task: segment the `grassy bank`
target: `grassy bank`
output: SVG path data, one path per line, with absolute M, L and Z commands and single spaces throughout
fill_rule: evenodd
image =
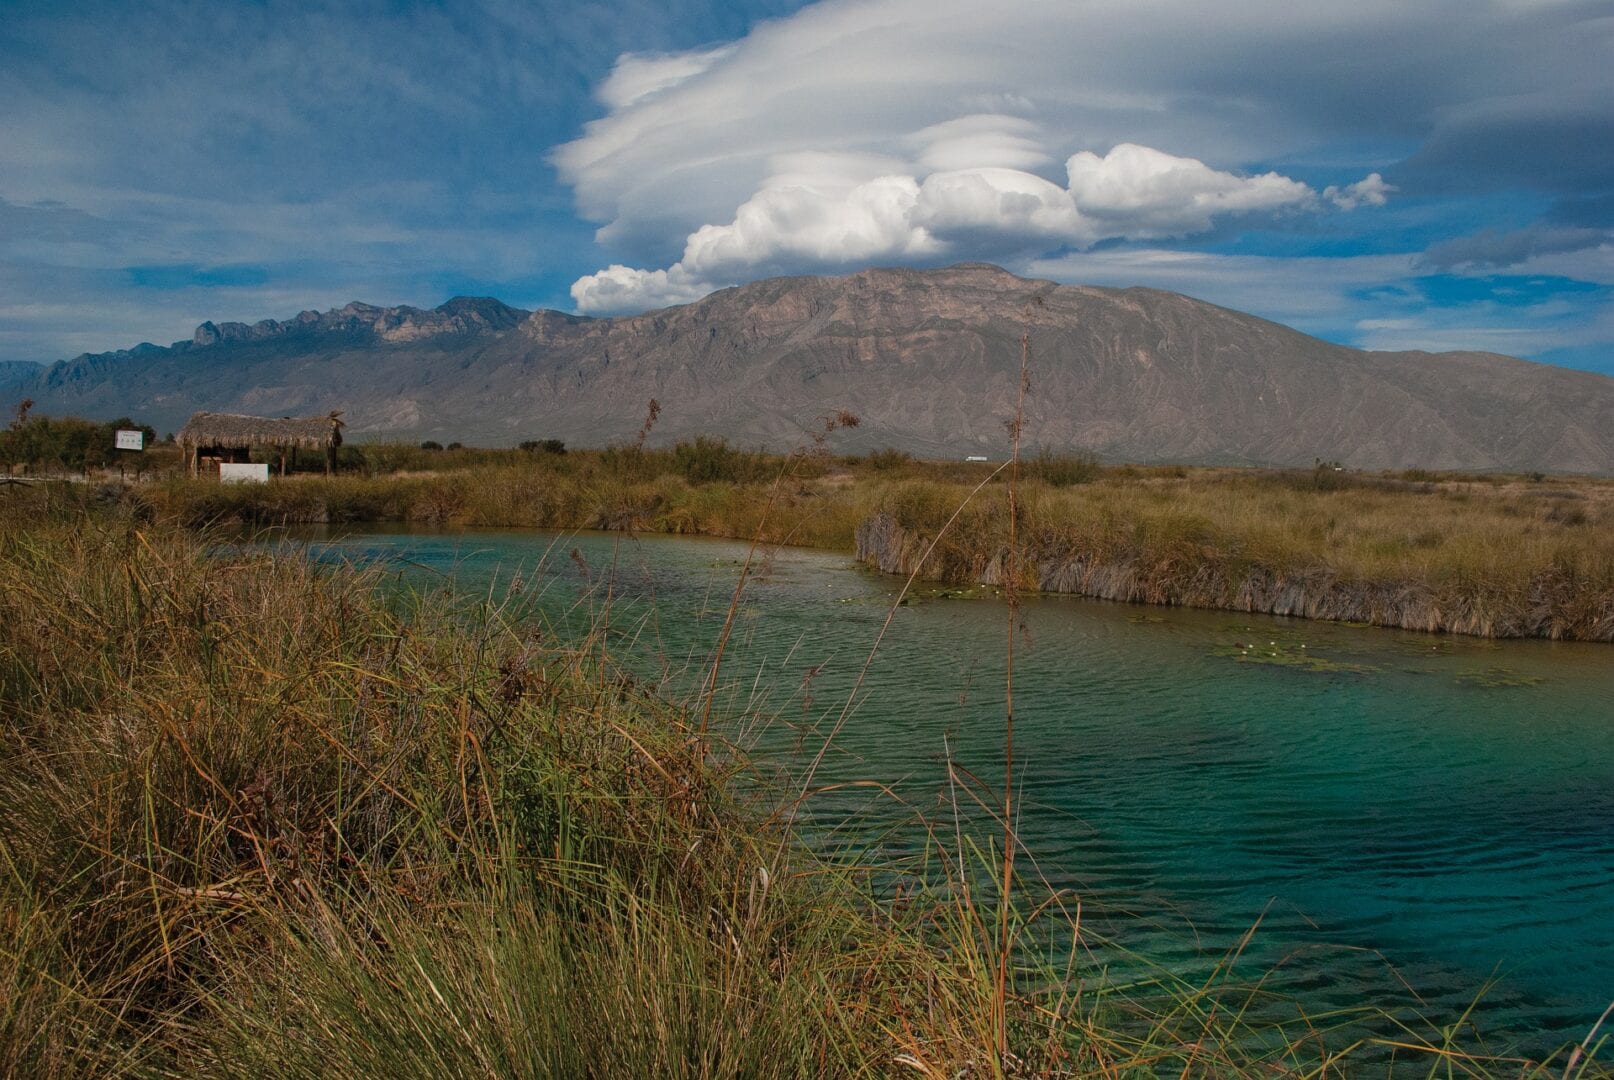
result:
M 779 822 L 789 790 L 751 768 L 738 750 L 691 720 L 700 710 L 659 699 L 601 658 L 596 641 L 557 642 L 519 603 L 383 593 L 366 574 L 260 553 L 227 554 L 127 507 L 84 511 L 73 493 L 31 492 L 0 505 L 0 1075 L 221 1076 L 976 1076 L 1333 1075 L 1407 1059 L 1457 1075 L 1549 1076 L 1548 1066 L 1464 1056 L 1437 1030 L 1367 1038 L 1359 1015 L 1256 1022 L 1262 992 L 1219 973 L 1206 984 L 1111 988 L 1083 963 L 1073 903 L 1024 884 L 1008 901 L 1018 943 L 1006 987 L 993 983 L 999 909 L 984 886 L 996 856 L 938 829 L 915 860 L 894 866 L 809 850 Z M 996 1051 L 998 1017 L 1006 1017 L 1008 1053 Z M 979 858 L 983 878 L 952 871 Z
M 1614 640 L 1614 482 L 1582 478 L 1347 473 L 1337 471 L 1100 467 L 1081 459 L 1041 456 L 1030 459 L 1022 487 L 1023 587 L 1129 601 L 1253 611 L 1487 636 Z M 191 523 L 341 523 L 391 521 L 437 525 L 620 529 L 751 538 L 852 552 L 884 570 L 952 583 L 999 582 L 1007 538 L 1005 477 L 990 464 L 917 462 L 892 452 L 851 459 L 771 457 L 707 442 L 666 450 L 621 449 L 558 455 L 512 451 L 398 452 L 397 470 L 334 477 L 301 477 L 260 487 L 222 488 L 211 482 L 175 480 L 140 489 L 150 506 Z M 446 468 L 420 473 L 409 468 L 436 460 Z M 942 534 L 956 508 L 966 509 Z
M 386 600 L 358 573 L 316 571 L 297 557 L 209 557 L 198 539 L 99 515 L 57 525 L 0 525 L 0 954 L 0 1075 L 438 1076 L 807 1076 L 885 1072 L 902 1053 L 949 1071 L 975 1054 L 981 987 L 966 964 L 941 963 L 916 935 L 879 923 L 852 877 L 801 855 L 743 792 L 748 771 L 733 750 L 690 729 L 683 714 L 575 648 L 549 643 L 511 610 L 454 604 L 445 596 Z
M 1155 480 L 1108 479 L 1073 490 L 1031 484 L 1023 497 L 1021 586 L 1130 602 L 1248 611 L 1483 636 L 1614 641 L 1614 487 L 1586 481 L 1405 481 L 1383 478 L 1331 478 L 1321 487 L 1304 476 L 1203 470 Z M 888 492 L 857 534 L 857 556 L 886 571 L 957 583 L 1001 583 L 1008 540 L 1002 497 L 987 492 L 943 532 L 958 503 L 958 491 L 915 484 Z

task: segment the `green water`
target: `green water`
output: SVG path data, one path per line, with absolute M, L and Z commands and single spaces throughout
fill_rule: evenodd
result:
M 1025 602 L 1016 660 L 1016 754 L 1022 793 L 1020 833 L 1049 881 L 1080 896 L 1096 930 L 1185 974 L 1202 973 L 1260 921 L 1238 970 L 1259 975 L 1315 1012 L 1375 1000 L 1451 1021 L 1496 973 L 1502 977 L 1474 1013 L 1492 1048 L 1539 1053 L 1583 1035 L 1614 996 L 1614 646 L 1539 642 L 1490 642 L 1256 616 L 1137 607 L 1051 596 Z M 493 531 L 438 533 L 377 531 L 318 538 L 318 557 L 390 561 L 409 577 L 503 596 L 516 576 L 524 599 L 563 623 L 598 619 L 609 581 L 613 651 L 677 689 L 695 678 L 721 623 L 745 546 L 724 541 Z M 865 788 L 822 799 L 812 810 L 823 828 L 859 809 L 857 828 L 899 827 L 886 841 L 900 846 L 914 811 L 949 820 L 946 756 L 996 784 L 1002 774 L 1002 695 L 1007 609 L 999 599 L 976 589 L 960 597 L 931 591 L 899 609 L 864 686 L 868 694 L 837 740 L 821 779 L 865 779 L 891 785 L 907 805 Z M 725 709 L 764 708 L 780 718 L 742 732 L 762 756 L 797 765 L 840 710 L 901 582 L 863 570 L 839 554 L 781 550 L 749 589 L 725 667 Z

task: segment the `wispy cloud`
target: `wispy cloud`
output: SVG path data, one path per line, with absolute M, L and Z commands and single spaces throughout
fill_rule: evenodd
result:
M 1464 267 L 1499 269 L 1516 266 L 1537 257 L 1576 252 L 1614 244 L 1614 232 L 1604 229 L 1565 227 L 1537 224 L 1527 228 L 1503 232 L 1491 229 L 1439 242 L 1429 247 L 1421 259 L 1421 264 L 1438 269 Z
M 609 8 L 496 0 L 378 7 L 363 0 L 296 6 L 210 0 L 91 1 L 85 5 L 8 5 L 0 40 L 0 266 L 8 270 L 7 313 L 0 313 L 0 358 L 45 360 L 77 351 L 185 336 L 201 318 L 282 315 L 335 298 L 438 303 L 453 289 L 496 289 L 513 302 L 565 303 L 566 284 L 591 262 L 589 228 L 575 220 L 545 158 L 551 146 L 575 134 L 599 84 L 625 49 L 676 48 L 696 40 L 742 34 L 750 24 L 717 0 L 626 0 Z M 220 282 L 220 267 L 260 267 L 261 283 Z M 792 0 L 761 0 L 751 17 L 787 11 Z M 151 270 L 143 282 L 129 268 Z
M 0 39 L 0 359 L 48 359 L 81 350 L 184 337 L 203 317 L 253 319 L 356 299 L 430 304 L 459 291 L 493 292 L 514 303 L 622 310 L 690 300 L 715 286 L 776 273 L 982 258 L 1077 279 L 1171 286 L 1347 340 L 1392 333 L 1370 320 L 1423 318 L 1420 334 L 1514 325 L 1594 359 L 1598 294 L 1561 291 L 1571 314 L 1421 295 L 1419 280 L 1507 274 L 1614 283 L 1613 66 L 1606 64 L 1614 27 L 1604 0 L 1543 5 L 1494 0 L 1297 6 L 1282 0 L 1094 0 L 1084 4 L 943 0 L 627 0 L 610 6 L 491 0 L 378 7 L 366 0 L 293 7 L 229 0 L 91 1 L 81 5 L 11 5 Z M 1452 316 L 1419 316 L 1421 302 Z

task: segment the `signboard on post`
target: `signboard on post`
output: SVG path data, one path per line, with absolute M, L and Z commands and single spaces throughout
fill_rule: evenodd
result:
M 126 430 L 120 429 L 115 432 L 115 448 L 119 450 L 144 451 L 144 432 L 140 430 Z

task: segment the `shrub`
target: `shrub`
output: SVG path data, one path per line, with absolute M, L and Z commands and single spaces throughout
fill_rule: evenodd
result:
M 874 451 L 867 456 L 866 462 L 869 467 L 878 471 L 888 471 L 902 467 L 911 463 L 913 459 L 912 455 L 905 451 L 890 447 Z
M 754 482 L 769 478 L 775 471 L 764 454 L 737 450 L 727 444 L 726 440 L 702 435 L 691 441 L 678 442 L 673 449 L 673 461 L 676 471 L 691 483 L 697 484 L 718 482 L 741 483 Z
M 115 431 L 122 429 L 141 430 L 149 447 L 157 442 L 156 430 L 124 416 L 109 422 L 95 422 L 73 417 L 55 418 L 29 414 L 20 408 L 18 418 L 5 430 L 0 432 L 0 466 L 10 467 L 23 465 L 81 471 L 116 464 L 119 460 L 115 445 Z M 138 466 L 139 460 L 129 462 Z
M 1022 468 L 1027 478 L 1038 480 L 1052 487 L 1065 487 L 1092 482 L 1100 476 L 1101 468 L 1096 458 L 1089 454 L 1058 454 L 1047 448 L 1043 448 L 1034 457 L 1022 463 Z

